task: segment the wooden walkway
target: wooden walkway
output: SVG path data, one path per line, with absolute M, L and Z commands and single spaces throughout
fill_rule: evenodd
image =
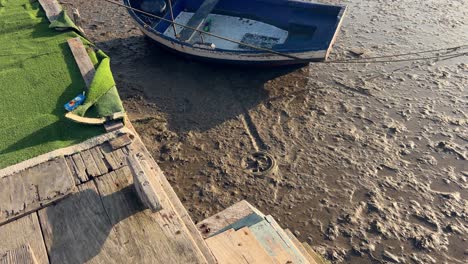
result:
M 128 145 L 129 134 L 122 134 L 120 137 L 75 154 L 61 157 L 37 165 L 20 172 L 0 178 L 0 246 L 0 260 L 3 252 L 10 252 L 24 246 L 30 247 L 38 263 L 215 263 L 214 259 L 189 216 L 161 171 L 137 136 Z M 134 177 L 126 158 L 132 155 L 140 157 L 147 165 L 146 173 L 156 187 L 161 209 L 156 212 L 147 208 L 141 201 L 133 183 Z

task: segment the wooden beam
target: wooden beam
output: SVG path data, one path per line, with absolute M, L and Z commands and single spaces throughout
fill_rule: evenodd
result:
M 160 200 L 158 196 L 162 194 L 160 191 L 159 195 L 156 190 L 157 185 L 153 184 L 149 178 L 150 176 L 144 167 L 145 165 L 143 160 L 139 160 L 138 156 L 133 153 L 127 157 L 128 163 L 133 176 L 133 180 L 136 191 L 141 201 L 147 208 L 151 209 L 151 211 L 156 212 L 162 209 Z
M 80 37 L 69 39 L 67 41 L 72 52 L 76 62 L 78 66 L 87 88 L 89 88 L 95 75 L 95 71 L 94 66 L 82 42 Z
M 201 252 L 209 264 L 213 264 L 217 263 L 213 255 L 210 250 L 207 246 L 205 241 L 202 236 L 199 232 L 195 224 L 170 184 L 162 171 L 145 146 L 142 142 L 141 139 L 130 122 L 126 122 L 126 126 L 134 133 L 135 138 L 131 146 L 131 147 L 144 155 L 147 162 L 151 170 L 155 177 L 154 177 L 161 185 L 167 197 L 174 209 L 176 213 L 182 220 L 184 224 L 190 233 L 191 236 Z M 116 151 L 126 150 L 128 147 L 120 149 Z M 163 205 L 164 208 L 164 202 Z
M 2 257 L 0 254 L 0 264 L 37 264 L 37 261 L 32 250 L 29 245 L 23 245 L 18 248 L 11 250 L 7 251 Z
M 33 252 L 36 260 L 40 264 L 44 264 L 49 263 L 46 249 L 37 215 L 36 213 L 33 213 L 1 226 L 0 227 L 0 252 L 13 251 L 27 244 Z M 2 257 L 2 253 L 0 253 L 0 260 Z
M 30 168 L 19 173 L 4 177 L 0 179 L 0 225 L 3 223 L 19 217 L 28 213 L 39 209 L 50 203 L 62 198 L 75 191 L 75 183 L 72 175 L 64 156 L 53 160 L 49 161 Z
M 50 22 L 52 22 L 56 20 L 60 14 L 62 10 L 62 9 L 59 3 L 55 0 L 39 0 L 40 5 L 41 5 L 44 10 L 49 21 Z
M 310 264 L 318 264 L 315 260 L 308 252 L 302 244 L 296 237 L 289 229 L 285 229 L 284 231 L 288 237 L 294 244 L 296 247 L 307 260 L 308 260 Z

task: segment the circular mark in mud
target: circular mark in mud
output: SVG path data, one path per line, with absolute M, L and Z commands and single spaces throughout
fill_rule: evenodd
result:
M 242 164 L 244 168 L 247 172 L 256 176 L 267 176 L 271 174 L 276 169 L 277 165 L 275 160 L 273 156 L 266 152 L 261 151 L 257 152 L 251 154 L 242 160 Z

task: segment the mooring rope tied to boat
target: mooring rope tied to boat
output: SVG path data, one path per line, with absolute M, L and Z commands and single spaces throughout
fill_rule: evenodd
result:
M 461 52 L 454 54 L 449 53 L 468 47 L 468 44 L 464 44 L 453 47 L 434 49 L 415 52 L 396 54 L 378 56 L 374 57 L 339 60 L 333 60 L 314 63 L 339 64 L 355 64 L 378 63 L 403 62 L 410 61 L 416 61 L 436 59 L 450 59 L 464 56 L 468 56 L 468 52 Z M 306 61 L 308 60 L 293 55 L 287 54 L 266 48 L 256 46 L 208 32 L 203 31 L 196 28 L 192 27 L 155 15 L 133 7 L 110 0 L 103 0 L 105 1 L 118 6 L 138 12 L 143 14 L 172 24 L 175 32 L 175 25 L 185 28 L 191 29 L 191 30 L 217 38 L 265 52 L 286 57 L 297 60 Z M 438 52 L 441 52 L 445 51 L 450 52 L 447 54 L 425 57 L 389 60 L 377 60 L 375 59 L 392 58 Z M 145 25 L 150 26 L 146 22 Z M 171 13 L 172 19 L 174 19 L 172 14 Z

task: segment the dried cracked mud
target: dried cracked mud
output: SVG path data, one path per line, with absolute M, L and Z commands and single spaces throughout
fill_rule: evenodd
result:
M 158 48 L 144 38 L 124 10 L 101 1 L 77 1 L 61 3 L 79 8 L 87 35 L 112 58 L 112 69 L 126 108 L 134 125 L 194 219 L 199 221 L 245 198 L 262 211 L 275 217 L 283 227 L 291 229 L 302 241 L 306 241 L 334 263 L 468 263 L 468 257 L 468 56 L 462 57 L 391 63 L 333 64 L 316 64 L 295 68 L 247 68 L 205 64 L 185 59 Z M 384 1 L 322 1 L 349 5 L 345 21 L 330 59 L 338 60 L 369 57 L 451 47 L 468 44 L 468 0 L 406 0 Z M 255 152 L 268 152 L 274 159 L 277 165 L 269 175 L 254 172 L 256 164 L 251 157 Z M 260 167 L 269 161 L 262 160 Z

